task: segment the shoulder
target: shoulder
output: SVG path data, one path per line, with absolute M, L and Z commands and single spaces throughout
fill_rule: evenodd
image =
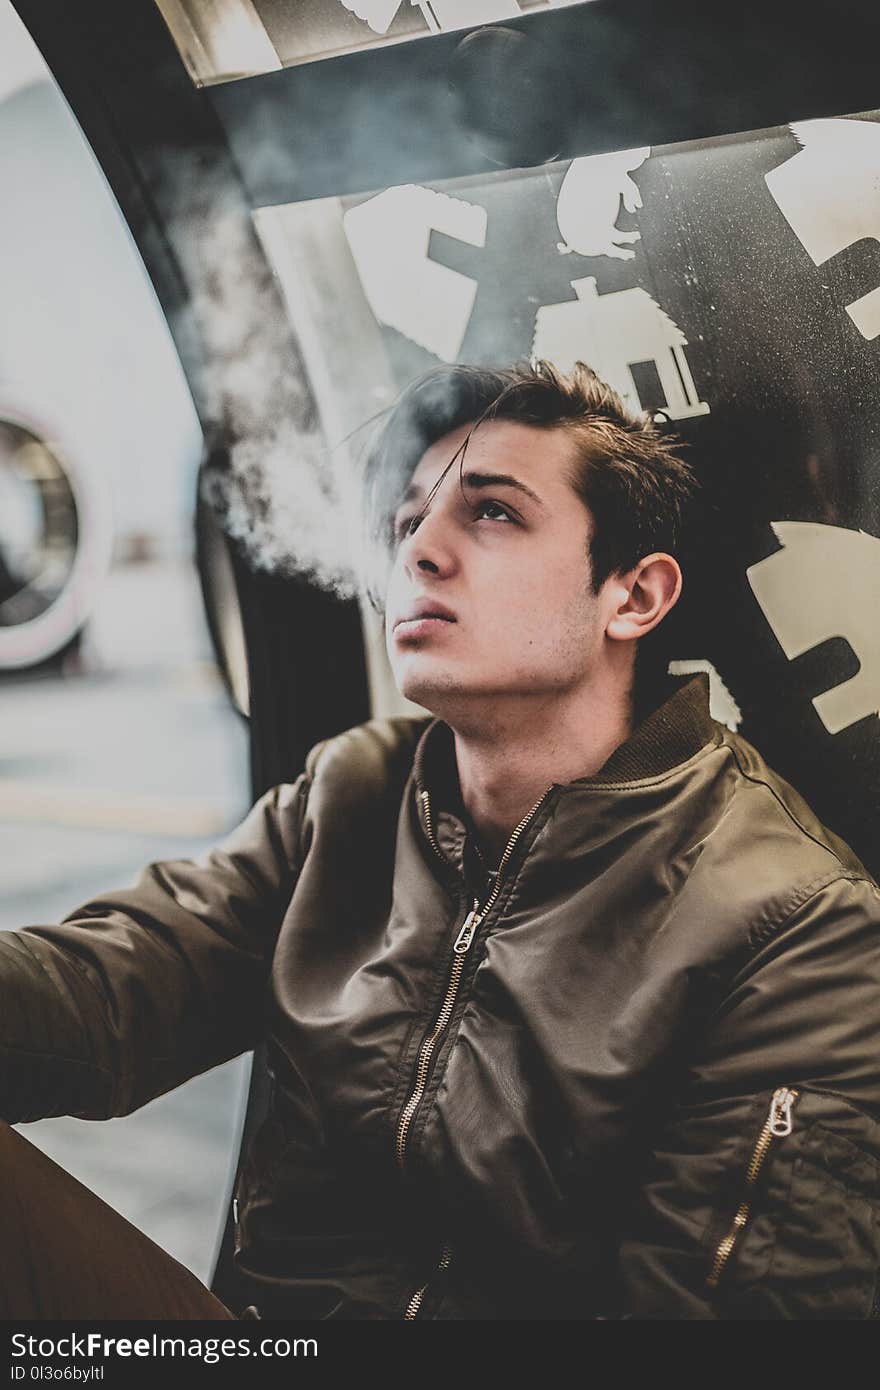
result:
M 719 724 L 719 740 L 713 752 L 692 768 L 686 783 L 689 791 L 679 808 L 686 844 L 675 855 L 687 867 L 681 879 L 680 908 L 689 926 L 699 922 L 701 948 L 724 957 L 731 950 L 748 952 L 779 935 L 786 925 L 805 916 L 814 924 L 823 911 L 835 912 L 842 901 L 858 902 L 868 917 L 878 920 L 878 890 L 868 870 L 847 843 L 826 826 L 798 790 L 770 766 L 753 744 Z
M 310 786 L 309 802 L 312 810 L 331 799 L 335 805 L 374 804 L 388 797 L 398 801 L 411 771 L 416 748 L 423 733 L 432 721 L 429 715 L 421 718 L 400 717 L 371 720 L 317 744 L 308 754 L 305 767 Z
M 729 755 L 736 795 L 742 811 L 752 826 L 752 839 L 762 834 L 782 849 L 788 845 L 806 865 L 814 866 L 818 874 L 826 871 L 833 876 L 840 875 L 861 877 L 871 882 L 871 875 L 850 846 L 823 822 L 801 793 L 785 778 L 768 764 L 758 749 L 742 736 L 719 724 L 722 745 Z M 765 841 L 765 850 L 771 846 Z

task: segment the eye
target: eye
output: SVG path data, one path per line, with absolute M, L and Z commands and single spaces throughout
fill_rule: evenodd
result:
M 495 500 L 486 498 L 473 505 L 476 520 L 484 516 L 490 520 L 508 522 L 516 524 L 516 520 L 507 508 Z M 490 515 L 493 511 L 496 515 Z
M 395 543 L 399 544 L 407 534 L 410 534 L 416 530 L 421 518 L 418 514 L 403 515 L 395 519 L 392 526 L 392 532 Z

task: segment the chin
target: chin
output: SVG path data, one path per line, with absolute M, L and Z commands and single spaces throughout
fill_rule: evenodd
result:
M 442 708 L 468 694 L 459 677 L 451 671 L 440 669 L 425 669 L 423 663 L 404 663 L 402 670 L 393 672 L 400 693 L 407 699 L 442 717 Z M 413 668 L 422 665 L 422 670 Z

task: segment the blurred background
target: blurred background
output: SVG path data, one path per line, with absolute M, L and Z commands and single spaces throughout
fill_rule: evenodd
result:
M 128 883 L 147 861 L 197 853 L 242 817 L 249 803 L 246 728 L 226 693 L 212 650 L 193 555 L 197 474 L 203 435 L 167 324 L 128 228 L 76 121 L 16 13 L 6 1 L 0 5 L 0 304 L 0 824 L 0 930 L 58 920 L 98 891 Z M 228 1198 L 246 1092 L 249 1062 L 241 1059 L 193 1082 L 132 1116 L 98 1125 L 65 1117 L 22 1126 L 27 1136 L 203 1277 L 210 1278 Z
M 704 506 L 685 561 L 685 596 L 663 625 L 670 670 L 709 672 L 713 714 L 749 738 L 877 874 L 880 870 L 880 445 L 880 119 L 876 69 L 880 11 L 863 2 L 700 5 L 688 0 L 141 0 L 0 0 L 0 849 L 0 929 L 57 920 L 95 893 L 128 882 L 147 861 L 196 854 L 234 824 L 263 789 L 296 776 L 311 745 L 366 718 L 409 710 L 393 690 L 375 615 L 360 597 L 359 463 L 374 423 L 402 387 L 428 368 L 455 361 L 500 364 L 532 355 L 590 363 L 636 408 L 662 413 L 683 440 L 703 483 Z M 266 1076 L 260 1049 L 117 1121 L 47 1120 L 26 1133 L 233 1302 L 228 1198 L 241 1144 L 266 1108 Z

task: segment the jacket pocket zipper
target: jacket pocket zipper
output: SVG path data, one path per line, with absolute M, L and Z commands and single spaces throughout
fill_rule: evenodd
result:
M 429 1280 L 417 1290 L 412 1296 L 403 1315 L 404 1320 L 412 1320 L 416 1318 L 429 1285 Z M 438 1274 L 448 1269 L 451 1263 L 453 1254 L 453 1248 L 451 1244 L 445 1244 L 435 1271 L 431 1276 L 432 1280 Z
M 750 1217 L 753 1192 L 767 1156 L 774 1142 L 791 1135 L 793 1126 L 792 1111 L 801 1093 L 789 1087 L 781 1087 L 774 1091 L 767 1116 L 752 1153 L 746 1174 L 744 1195 L 727 1232 L 717 1247 L 706 1283 L 709 1288 L 717 1288 L 723 1273 Z

